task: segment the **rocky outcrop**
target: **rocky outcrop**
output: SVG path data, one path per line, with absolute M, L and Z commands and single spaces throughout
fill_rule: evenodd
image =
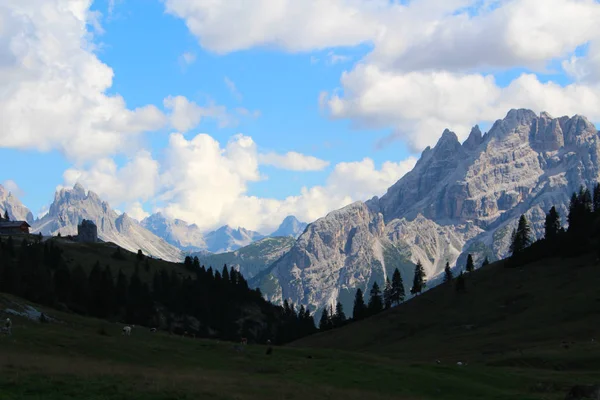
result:
M 300 236 L 306 228 L 308 224 L 300 221 L 294 216 L 287 216 L 280 225 L 277 230 L 268 236 L 275 237 L 283 237 L 290 236 L 296 238 Z
M 181 251 L 142 227 L 134 220 L 125 214 L 119 215 L 111 209 L 108 203 L 101 200 L 98 195 L 91 191 L 87 193 L 81 185 L 77 184 L 71 189 L 62 189 L 55 194 L 55 198 L 47 215 L 33 223 L 33 232 L 40 232 L 45 235 L 55 235 L 59 233 L 63 236 L 72 235 L 77 235 L 78 225 L 84 220 L 92 221 L 97 227 L 99 238 L 106 242 L 112 242 L 129 251 L 136 252 L 141 249 L 145 254 L 168 261 L 179 262 L 184 258 Z
M 207 250 L 213 253 L 221 253 L 231 251 L 233 251 L 250 244 L 265 237 L 265 236 L 257 232 L 251 231 L 241 227 L 234 229 L 228 226 L 224 226 L 205 235 L 205 241 L 207 246 Z
M 592 186 L 599 178 L 600 143 L 597 129 L 583 116 L 553 118 L 545 112 L 538 116 L 531 111 L 522 109 L 509 111 L 504 119 L 496 121 L 486 134 L 482 135 L 478 127 L 474 127 L 466 141 L 461 145 L 453 131 L 445 130 L 434 148 L 425 149 L 415 167 L 394 185 L 380 198 L 376 197 L 364 203 L 359 202 L 333 212 L 309 225 L 289 253 L 276 263 L 261 283 L 263 292 L 273 300 L 283 298 L 318 309 L 339 299 L 350 308 L 353 290 L 369 288 L 375 279 L 381 284 L 394 268 L 400 268 L 407 288 L 412 281 L 414 264 L 419 260 L 423 263 L 429 279 L 436 279 L 447 262 L 462 269 L 468 253 L 473 254 L 477 266 L 486 257 L 492 260 L 507 256 L 511 233 L 520 215 L 525 214 L 532 224 L 534 237 L 542 237 L 545 213 L 555 205 L 566 223 L 567 206 L 572 192 L 578 190 L 581 185 Z
M 34 222 L 34 217 L 30 210 L 22 204 L 20 200 L 16 196 L 1 185 L 0 186 L 0 215 L 4 216 L 4 215 L 7 210 L 10 220 L 15 221 L 25 221 L 31 224 Z
M 157 236 L 162 238 L 170 244 L 186 252 L 196 252 L 206 250 L 207 246 L 202 233 L 197 225 L 188 223 L 179 219 L 172 219 L 168 218 L 161 213 L 157 213 L 148 217 L 141 222 L 142 226 Z
M 235 251 L 216 254 L 194 253 L 191 256 L 197 256 L 201 264 L 207 268 L 220 269 L 225 265 L 238 269 L 247 280 L 252 279 L 270 267 L 272 263 L 289 251 L 295 242 L 294 238 L 290 236 L 278 236 L 265 238 L 252 243 Z

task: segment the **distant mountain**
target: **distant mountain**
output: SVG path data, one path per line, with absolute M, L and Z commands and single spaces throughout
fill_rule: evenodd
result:
M 380 198 L 376 197 L 366 202 L 358 202 L 336 211 L 310 224 L 288 253 L 276 262 L 256 284 L 270 300 L 279 301 L 285 298 L 315 310 L 340 300 L 346 309 L 351 309 L 354 295 L 358 287 L 367 292 L 375 280 L 381 285 L 396 267 L 400 269 L 407 290 L 412 282 L 415 263 L 421 260 L 429 280 L 439 275 L 447 262 L 459 269 L 464 268 L 467 254 L 472 254 L 477 267 L 486 256 L 491 261 L 508 256 L 511 233 L 522 213 L 529 219 L 535 239 L 543 235 L 545 213 L 555 205 L 565 224 L 571 194 L 582 185 L 590 187 L 600 179 L 600 138 L 597 128 L 583 116 L 553 118 L 547 113 L 536 114 L 529 110 L 510 110 L 504 119 L 496 121 L 484 136 L 476 125 L 462 145 L 454 133 L 446 129 L 434 148 L 426 148 L 413 170 L 400 179 Z
M 168 261 L 180 262 L 184 257 L 181 251 L 144 228 L 136 221 L 125 214 L 119 215 L 111 209 L 108 203 L 101 200 L 98 195 L 91 191 L 86 194 L 85 190 L 82 185 L 76 184 L 73 189 L 62 189 L 56 193 L 54 201 L 50 207 L 48 214 L 33 223 L 33 232 L 40 232 L 45 235 L 55 235 L 59 233 L 64 236 L 77 234 L 77 225 L 84 219 L 94 221 L 98 227 L 98 235 L 101 240 L 114 243 L 125 249 L 136 252 L 140 249 L 146 254 Z
M 234 229 L 226 225 L 205 235 L 205 241 L 207 246 L 206 250 L 207 250 L 213 253 L 220 253 L 233 251 L 250 244 L 265 237 L 265 236 L 257 232 L 251 231 L 240 227 Z
M 30 210 L 22 204 L 20 200 L 5 188 L 0 184 L 0 212 L 3 217 L 6 210 L 7 211 L 11 220 L 27 221 L 31 225 L 34 221 L 34 217 Z
M 250 280 L 270 266 L 275 261 L 288 251 L 293 246 L 295 239 L 289 236 L 282 236 L 280 237 L 267 237 L 252 243 L 235 251 L 217 254 L 195 253 L 191 256 L 198 256 L 201 264 L 207 268 L 212 266 L 214 269 L 221 270 L 224 265 L 238 269 L 246 279 Z
M 159 237 L 162 238 L 170 244 L 186 252 L 194 252 L 206 250 L 207 246 L 202 233 L 196 224 L 189 224 L 183 220 L 166 218 L 162 213 L 156 213 L 144 219 L 141 223 L 142 226 Z
M 270 235 L 272 237 L 278 237 L 291 236 L 297 238 L 303 233 L 306 228 L 308 224 L 300 221 L 294 216 L 287 216 L 277 230 Z

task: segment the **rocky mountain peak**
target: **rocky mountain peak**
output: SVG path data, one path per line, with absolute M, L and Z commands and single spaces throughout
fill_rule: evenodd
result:
M 285 218 L 276 231 L 275 231 L 269 236 L 274 237 L 291 236 L 296 238 L 303 232 L 307 225 L 306 223 L 301 222 L 294 216 L 290 215 Z
M 484 137 L 478 127 L 474 127 L 464 145 L 459 144 L 455 134 L 446 129 L 434 148 L 425 150 L 412 171 L 406 174 L 380 198 L 375 197 L 365 203 L 358 202 L 333 212 L 309 225 L 288 253 L 274 264 L 272 274 L 264 278 L 263 294 L 278 302 L 284 298 L 318 310 L 338 300 L 350 308 L 356 288 L 368 291 L 375 280 L 381 285 L 397 267 L 409 286 L 415 262 L 422 261 L 429 280 L 434 281 L 447 262 L 462 268 L 468 254 L 472 254 L 478 267 L 486 256 L 491 260 L 507 256 L 511 233 L 522 213 L 529 219 L 534 237 L 543 236 L 545 215 L 553 205 L 563 217 L 567 214 L 571 193 L 582 185 L 589 186 L 600 179 L 600 139 L 597 128 L 582 116 L 554 118 L 548 113 L 537 115 L 531 110 L 515 109 L 509 111 L 505 118 L 497 121 Z
M 479 146 L 483 141 L 483 136 L 481 131 L 478 125 L 475 125 L 471 130 L 471 131 L 467 139 L 463 144 L 463 146 L 466 150 L 470 151 L 474 150 L 479 147 Z
M 19 199 L 16 196 L 0 184 L 0 212 L 3 216 L 5 211 L 8 211 L 8 214 L 11 220 L 22 220 L 26 221 L 31 224 L 33 223 L 34 219 L 33 215 L 29 209 L 23 205 Z

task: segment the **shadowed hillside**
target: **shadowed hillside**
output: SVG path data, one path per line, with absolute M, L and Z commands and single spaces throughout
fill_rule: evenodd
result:
M 453 282 L 441 285 L 399 306 L 377 315 L 341 328 L 311 336 L 294 343 L 298 347 L 318 347 L 360 351 L 410 360 L 439 360 L 453 361 L 464 360 L 484 362 L 500 359 L 509 364 L 512 357 L 516 364 L 537 363 L 526 356 L 542 350 L 567 354 L 573 346 L 568 349 L 561 347 L 563 341 L 576 342 L 575 346 L 592 343 L 592 339 L 600 340 L 600 292 L 597 287 L 600 280 L 600 266 L 595 255 L 588 254 L 575 258 L 556 258 L 546 259 L 515 268 L 506 268 L 503 262 L 497 262 L 466 275 L 466 293 L 458 293 Z M 600 366 L 600 346 L 595 352 L 585 355 L 585 363 Z M 542 362 L 552 366 L 551 358 Z

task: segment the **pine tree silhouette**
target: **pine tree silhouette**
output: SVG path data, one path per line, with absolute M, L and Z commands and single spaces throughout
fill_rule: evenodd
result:
M 405 300 L 405 290 L 403 280 L 401 275 L 398 269 L 396 268 L 393 274 L 392 279 L 392 288 L 391 299 L 392 303 L 398 305 Z
M 420 260 L 416 263 L 412 289 L 411 290 L 411 294 L 415 295 L 421 293 L 426 285 L 425 272 Z
M 381 294 L 381 291 L 377 282 L 374 282 L 370 291 L 370 296 L 368 306 L 368 310 L 370 315 L 375 315 L 383 310 L 383 302 Z
M 466 266 L 465 270 L 468 272 L 473 272 L 475 268 L 474 265 L 473 259 L 471 254 L 468 254 Z
M 355 320 L 359 320 L 363 319 L 366 315 L 367 309 L 364 300 L 363 294 L 361 289 L 359 288 L 356 293 L 354 302 L 353 313 L 353 319 Z
M 449 262 L 447 262 L 444 271 L 444 283 L 446 283 L 452 281 L 453 277 L 453 275 L 450 267 Z

